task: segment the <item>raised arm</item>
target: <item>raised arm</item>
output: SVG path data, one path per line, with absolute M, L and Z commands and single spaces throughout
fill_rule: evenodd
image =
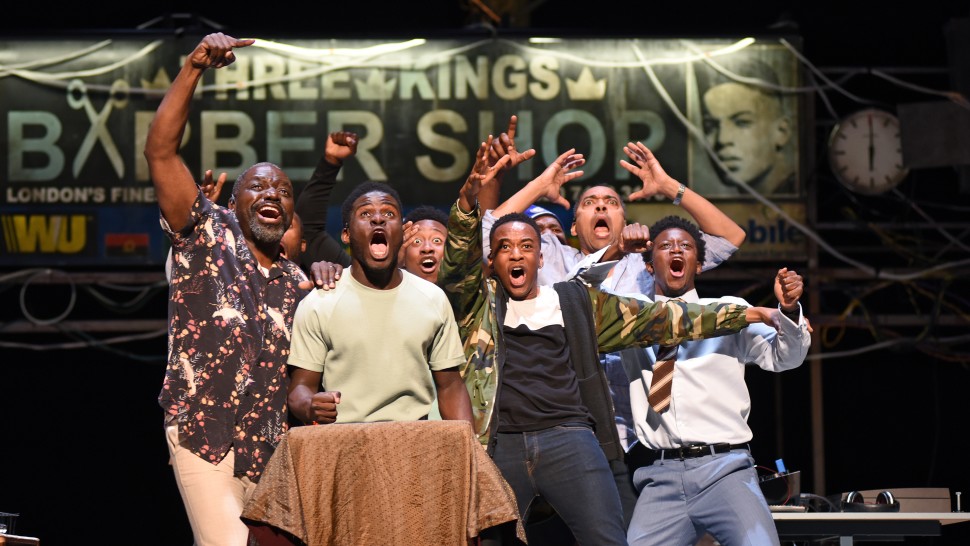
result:
M 747 306 L 728 302 L 719 302 L 703 305 L 676 300 L 655 303 L 644 299 L 624 297 L 603 292 L 595 287 L 587 287 L 592 300 L 600 352 L 612 352 L 632 346 L 648 346 L 653 344 L 674 345 L 689 340 L 721 336 L 736 332 L 754 323 L 773 323 L 779 311 L 771 308 Z
M 337 175 L 345 160 L 355 154 L 359 140 L 357 134 L 349 131 L 339 131 L 328 134 L 325 150 L 307 184 L 301 192 L 295 206 L 296 212 L 303 221 L 304 237 L 308 246 L 301 257 L 301 266 L 308 271 L 314 262 L 323 261 L 338 263 L 346 267 L 350 265 L 350 257 L 343 249 L 339 241 L 326 231 L 328 212 L 332 193 L 337 181 Z
M 537 201 L 543 199 L 559 204 L 568 209 L 571 205 L 560 193 L 561 187 L 566 183 L 583 175 L 583 171 L 572 170 L 585 164 L 584 155 L 575 153 L 575 149 L 570 149 L 562 154 L 546 168 L 543 172 L 494 210 L 494 218 L 500 218 L 507 214 L 515 212 L 522 212 Z
M 439 285 L 443 286 L 452 304 L 456 317 L 464 317 L 480 288 L 481 279 L 485 276 L 483 271 L 481 221 L 480 209 L 477 204 L 479 192 L 484 181 L 488 181 L 505 162 L 501 161 L 489 168 L 488 156 L 492 139 L 491 134 L 487 141 L 481 144 L 476 155 L 476 162 L 464 185 L 459 192 L 459 197 L 450 210 L 448 230 L 443 258 L 439 271 Z
M 708 200 L 668 175 L 650 150 L 640 142 L 634 143 L 630 142 L 624 147 L 624 151 L 633 163 L 621 160 L 620 165 L 643 181 L 642 189 L 630 195 L 631 200 L 644 199 L 660 193 L 672 201 L 680 198 L 679 205 L 693 217 L 701 231 L 706 234 L 724 238 L 735 247 L 740 247 L 746 237 L 746 233 L 734 221 Z
M 511 115 L 507 130 L 492 140 L 489 149 L 488 160 L 489 166 L 493 166 L 506 155 L 510 158 L 491 180 L 482 185 L 478 200 L 483 211 L 498 208 L 500 201 L 501 187 L 505 173 L 535 156 L 536 151 L 531 149 L 519 152 L 515 143 L 515 136 L 517 129 L 517 115 Z
M 239 40 L 221 33 L 213 33 L 204 38 L 186 59 L 185 63 L 162 100 L 149 129 L 144 153 L 147 160 L 161 213 L 172 229 L 177 232 L 188 223 L 190 211 L 199 191 L 193 176 L 177 152 L 187 122 L 190 104 L 194 92 L 206 68 L 219 68 L 230 65 L 236 59 L 232 49 L 251 45 L 255 40 Z
M 814 332 L 807 318 L 803 317 L 801 311 L 800 298 L 803 294 L 804 284 L 802 276 L 795 271 L 787 268 L 778 269 L 775 279 L 774 286 L 774 293 L 779 302 L 779 310 L 794 323 L 799 324 L 800 320 L 804 320 L 809 333 Z
M 511 159 L 508 155 L 503 156 L 494 161 L 489 158 L 494 151 L 493 145 L 494 137 L 490 134 L 486 141 L 482 142 L 475 156 L 476 160 L 469 175 L 459 191 L 458 205 L 462 211 L 473 212 L 478 208 L 481 194 L 485 187 L 491 185 L 495 178 L 501 174 L 504 168 Z

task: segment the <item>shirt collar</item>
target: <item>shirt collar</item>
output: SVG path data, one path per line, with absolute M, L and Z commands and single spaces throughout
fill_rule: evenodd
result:
M 689 303 L 693 303 L 699 301 L 699 297 L 697 293 L 696 289 L 691 289 L 678 298 Z M 661 302 L 667 301 L 674 298 L 672 298 L 659 294 L 655 294 L 654 301 Z

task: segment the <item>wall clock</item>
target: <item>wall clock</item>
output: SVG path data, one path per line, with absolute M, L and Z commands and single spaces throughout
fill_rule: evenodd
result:
M 833 129 L 828 142 L 828 152 L 831 169 L 836 178 L 851 191 L 867 195 L 876 195 L 894 188 L 907 176 L 908 170 L 903 163 L 899 121 L 894 114 L 880 109 L 868 108 L 853 113 L 842 119 Z

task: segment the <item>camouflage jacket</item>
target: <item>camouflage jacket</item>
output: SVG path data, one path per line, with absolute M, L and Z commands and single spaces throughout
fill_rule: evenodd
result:
M 439 284 L 443 286 L 452 303 L 458 322 L 466 360 L 460 370 L 471 400 L 476 432 L 482 444 L 488 444 L 494 428 L 493 418 L 499 392 L 502 350 L 495 350 L 501 339 L 505 304 L 497 305 L 498 295 L 503 293 L 496 277 L 484 278 L 482 255 L 481 217 L 477 210 L 467 215 L 454 204 L 451 209 L 445 253 L 439 274 Z M 662 303 L 654 303 L 647 300 L 619 296 L 600 291 L 597 287 L 586 285 L 591 300 L 598 352 L 611 352 L 633 346 L 643 347 L 655 344 L 673 345 L 682 341 L 730 334 L 746 327 L 745 305 L 714 303 L 704 306 L 673 300 Z

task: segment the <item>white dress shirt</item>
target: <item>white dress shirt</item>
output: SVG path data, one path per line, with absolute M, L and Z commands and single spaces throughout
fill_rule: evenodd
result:
M 648 272 L 641 253 L 625 254 L 615 265 L 610 274 L 601 286 L 604 291 L 621 295 L 644 294 L 649 298 L 654 292 L 653 275 Z M 539 271 L 538 284 L 548 286 L 569 279 L 574 268 L 585 257 L 580 250 L 562 243 L 555 235 L 548 232 L 540 235 L 543 264 Z M 702 233 L 707 248 L 701 270 L 706 271 L 718 266 L 732 256 L 739 249 L 722 237 Z M 486 259 L 490 251 L 490 230 L 496 220 L 492 210 L 486 210 L 482 218 L 483 242 L 483 255 Z
M 798 367 L 807 355 L 811 341 L 806 322 L 799 307 L 798 323 L 793 322 L 780 312 L 775 314 L 775 325 L 756 323 L 735 334 L 683 343 L 679 346 L 674 371 L 671 406 L 659 416 L 647 401 L 652 370 L 642 370 L 642 380 L 633 381 L 630 386 L 632 413 L 638 439 L 651 449 L 665 449 L 697 444 L 727 443 L 738 444 L 749 442 L 753 436 L 747 422 L 751 407 L 750 398 L 744 378 L 745 366 L 752 363 L 767 371 L 780 372 Z M 719 301 L 750 305 L 743 299 L 729 296 L 715 299 L 698 297 L 696 290 L 691 290 L 679 298 L 687 302 L 705 304 Z M 645 350 L 650 363 L 656 362 L 657 346 Z M 670 299 L 656 294 L 657 302 Z

